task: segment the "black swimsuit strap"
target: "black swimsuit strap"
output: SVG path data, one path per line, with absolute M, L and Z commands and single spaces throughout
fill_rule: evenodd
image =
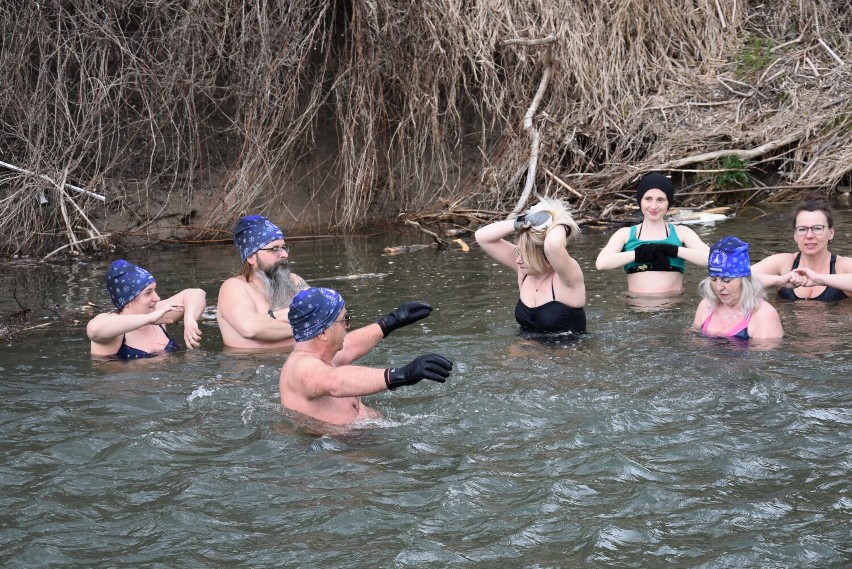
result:
M 644 224 L 642 222 L 639 226 L 639 230 L 636 238 L 637 240 L 641 240 L 641 232 Z M 666 239 L 668 239 L 669 235 L 669 224 L 667 223 L 663 226 L 665 226 L 666 234 Z

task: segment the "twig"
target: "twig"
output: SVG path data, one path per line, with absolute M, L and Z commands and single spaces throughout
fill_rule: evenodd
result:
M 43 174 L 38 174 L 32 171 L 22 168 L 13 165 L 2 161 L 0 161 L 0 166 L 10 170 L 25 174 L 34 176 L 47 181 L 54 185 L 58 185 L 57 182 L 48 176 Z M 94 193 L 74 185 L 63 182 L 62 188 L 64 187 L 79 193 L 95 198 L 102 202 L 105 202 L 105 197 L 99 194 Z
M 417 222 L 410 220 L 405 220 L 405 224 L 411 226 L 416 227 L 422 232 L 429 236 L 437 243 L 443 246 L 449 247 L 449 243 L 443 239 L 433 232 L 424 228 Z
M 557 42 L 557 38 L 552 34 L 548 34 L 546 37 L 537 39 L 527 39 L 515 38 L 502 41 L 503 45 L 507 46 L 514 45 L 518 45 L 533 46 L 544 45 Z
M 64 245 L 56 249 L 45 256 L 42 260 L 46 260 L 63 249 L 83 243 L 95 240 L 104 239 L 111 236 L 111 234 L 101 234 L 96 236 L 84 239 L 71 242 Z
M 545 168 L 544 170 L 545 174 L 551 177 L 555 181 L 562 187 L 572 193 L 577 197 L 582 199 L 584 196 L 578 192 L 568 184 L 549 170 Z
M 785 137 L 769 142 L 749 150 L 735 149 L 729 149 L 710 152 L 674 160 L 657 165 L 654 170 L 669 170 L 679 168 L 684 166 L 713 160 L 721 158 L 725 156 L 734 156 L 744 160 L 749 160 L 800 140 L 806 134 L 802 131 L 797 131 Z
M 819 44 L 828 52 L 831 57 L 837 61 L 839 65 L 843 66 L 844 62 L 824 41 L 821 37 L 817 39 Z
M 529 164 L 525 186 L 521 196 L 509 217 L 514 219 L 524 207 L 533 189 L 535 178 L 540 146 L 540 139 L 538 131 L 534 126 L 533 117 L 547 88 L 552 72 L 553 64 L 550 46 L 548 46 L 544 57 L 545 65 L 539 87 L 524 117 L 523 122 L 524 129 L 530 132 L 531 148 Z

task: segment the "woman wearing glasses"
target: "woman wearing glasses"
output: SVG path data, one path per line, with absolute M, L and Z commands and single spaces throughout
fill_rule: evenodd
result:
M 520 297 L 515 308 L 515 317 L 524 332 L 564 332 L 585 333 L 586 327 L 584 278 L 580 265 L 567 251 L 567 242 L 581 232 L 566 205 L 558 200 L 545 198 L 516 219 L 495 222 L 476 230 L 476 240 L 489 256 L 516 272 Z M 515 232 L 517 236 L 514 245 L 504 238 Z
M 820 196 L 808 196 L 794 206 L 793 238 L 799 249 L 798 253 L 781 253 L 769 256 L 753 266 L 752 271 L 766 288 L 777 287 L 779 296 L 786 299 L 799 300 L 837 301 L 852 296 L 852 258 L 832 254 L 828 248 L 835 235 L 833 211 L 826 199 Z

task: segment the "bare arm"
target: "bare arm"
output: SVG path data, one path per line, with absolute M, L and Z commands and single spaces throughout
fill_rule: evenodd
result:
M 183 306 L 176 304 L 169 304 L 161 300 L 153 312 L 146 314 L 129 314 L 107 313 L 99 314 L 87 324 L 87 335 L 91 341 L 97 344 L 109 344 L 118 337 L 147 325 L 157 323 L 170 311 L 181 314 L 183 313 Z
M 793 271 L 792 284 L 795 286 L 826 286 L 841 290 L 849 295 L 852 295 L 852 273 L 832 274 L 819 274 L 808 268 L 798 268 Z
M 544 252 L 548 261 L 564 285 L 571 290 L 582 289 L 584 304 L 585 298 L 585 290 L 582 270 L 579 264 L 567 251 L 567 236 L 565 226 L 556 225 L 549 228 L 544 243 Z
M 475 236 L 477 242 L 490 257 L 517 272 L 515 246 L 504 238 L 514 232 L 514 220 L 504 220 L 489 224 L 477 230 Z
M 781 253 L 770 256 L 751 266 L 752 274 L 757 277 L 765 288 L 777 288 L 787 286 L 792 287 L 791 279 L 794 274 L 791 269 L 793 261 L 793 255 L 786 253 Z
M 783 328 L 778 314 L 774 307 L 766 302 L 762 302 L 752 316 L 748 328 L 748 333 L 750 338 L 759 339 L 771 339 L 783 337 Z
M 691 228 L 684 226 L 675 226 L 677 232 L 683 244 L 678 250 L 678 257 L 679 257 L 693 264 L 706 267 L 708 265 L 709 253 L 709 247 L 703 241 Z
M 596 266 L 597 270 L 610 270 L 623 267 L 629 263 L 635 261 L 635 251 L 622 251 L 629 237 L 630 228 L 621 228 L 611 237 L 607 244 L 600 252 L 596 260 Z
M 332 361 L 333 365 L 338 366 L 346 366 L 357 360 L 365 355 L 377 345 L 383 338 L 383 332 L 378 324 L 374 323 L 346 334 L 344 341 L 343 347 L 334 357 Z
M 346 365 L 338 367 L 328 365 L 316 358 L 300 358 L 293 368 L 284 372 L 295 380 L 286 383 L 298 385 L 304 391 L 300 394 L 306 399 L 310 400 L 328 396 L 333 397 L 357 397 L 377 393 L 387 389 L 384 377 L 384 369 L 361 366 Z
M 184 322 L 184 343 L 190 349 L 194 349 L 200 346 L 200 340 L 202 333 L 198 325 L 198 321 L 206 306 L 206 294 L 204 290 L 195 288 L 197 289 L 185 289 L 172 297 L 161 302 L 180 304 L 183 306 L 183 312 L 179 314 L 173 312 L 169 312 L 157 323 L 173 323 L 182 318 Z
M 246 290 L 249 284 L 238 278 L 232 278 L 225 281 L 222 285 L 219 292 L 217 312 L 219 318 L 224 320 L 243 338 L 262 341 L 279 341 L 293 337 L 292 329 L 286 317 L 287 309 L 275 311 L 276 318 L 271 318 L 267 312 L 260 312 L 260 308 L 252 297 Z
M 703 324 L 709 312 L 710 306 L 709 302 L 705 299 L 702 299 L 697 308 L 694 318 L 692 326 L 695 329 L 700 330 L 703 326 Z

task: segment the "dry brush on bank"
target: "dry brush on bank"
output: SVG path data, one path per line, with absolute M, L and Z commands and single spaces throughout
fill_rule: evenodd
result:
M 118 2 L 58 0 L 38 3 L 5 3 L 0 6 L 3 81 L 0 85 L 0 160 L 18 169 L 0 167 L 0 245 L 6 252 L 101 246 L 122 234 L 175 239 L 225 238 L 235 216 L 248 211 L 274 211 L 290 226 L 327 203 L 328 214 L 311 222 L 321 230 L 350 230 L 381 217 L 475 225 L 523 206 L 536 192 L 562 194 L 587 220 L 611 219 L 616 203 L 639 173 L 660 169 L 672 172 L 693 204 L 724 197 L 733 189 L 737 200 L 787 199 L 807 187 L 826 191 L 849 180 L 852 169 L 852 15 L 847 0 L 694 1 L 683 7 L 663 0 L 503 0 L 477 1 L 273 0 Z M 776 172 L 771 189 L 761 188 L 756 172 Z M 292 197 L 299 188 L 307 192 L 306 203 L 295 204 Z

